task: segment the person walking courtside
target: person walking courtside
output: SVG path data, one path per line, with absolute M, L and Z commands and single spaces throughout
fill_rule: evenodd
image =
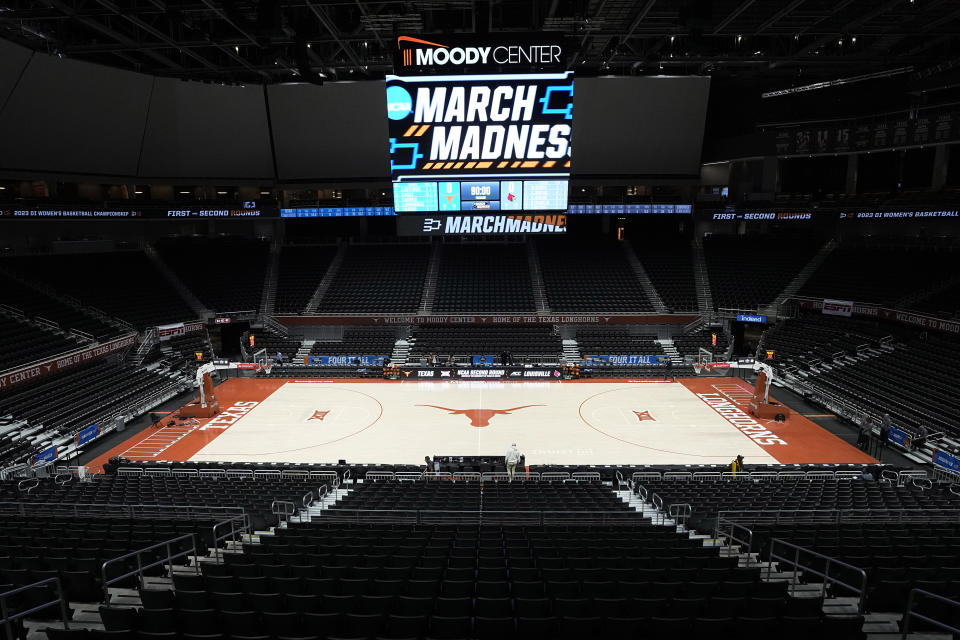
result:
M 514 478 L 517 466 L 521 458 L 521 454 L 517 447 L 516 443 L 513 443 L 505 456 L 505 461 L 508 477 L 511 482 Z
M 734 475 L 735 478 L 737 474 L 744 472 L 744 459 L 742 455 L 738 455 L 731 463 L 731 471 Z

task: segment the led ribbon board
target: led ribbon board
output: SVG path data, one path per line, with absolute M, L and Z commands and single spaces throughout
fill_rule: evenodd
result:
M 397 74 L 387 76 L 386 85 L 390 159 L 397 213 L 521 211 L 566 211 L 570 167 L 573 108 L 573 74 L 567 70 L 560 39 L 548 34 L 422 38 L 410 36 L 398 36 L 395 66 Z

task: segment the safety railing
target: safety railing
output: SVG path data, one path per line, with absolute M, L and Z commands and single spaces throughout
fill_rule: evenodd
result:
M 635 483 L 639 481 L 655 480 L 659 480 L 663 477 L 661 472 L 636 472 L 632 474 L 631 478 Z
M 930 599 L 948 606 L 960 608 L 960 602 L 919 588 L 912 588 L 908 597 L 906 609 L 901 624 L 902 632 L 901 636 L 902 640 L 906 640 L 910 631 L 911 623 L 913 618 L 921 620 L 953 634 L 954 638 L 960 633 L 960 628 L 952 626 L 946 622 L 941 621 L 925 614 L 919 613 L 914 610 L 914 603 L 917 595 Z M 953 619 L 956 620 L 957 613 L 954 613 Z
M 462 481 L 464 482 L 479 481 L 483 478 L 480 472 L 453 472 L 453 482 Z
M 617 485 L 617 491 L 625 490 L 629 490 L 633 487 L 631 481 L 625 479 L 620 470 L 615 471 L 615 478 Z
M 18 482 L 17 487 L 18 491 L 22 492 L 26 492 L 28 494 L 35 488 L 39 485 L 39 480 L 36 478 L 28 478 Z
M 571 479 L 579 481 L 588 482 L 598 482 L 602 479 L 599 472 L 575 472 L 571 474 Z
M 336 471 L 320 471 L 310 470 L 310 479 L 318 479 L 324 482 L 329 483 L 333 483 L 334 480 L 338 480 L 339 476 Z
M 6 632 L 6 640 L 14 640 L 18 636 L 13 631 L 12 622 L 19 619 L 55 605 L 60 604 L 61 619 L 65 630 L 69 630 L 69 614 L 67 602 L 61 582 L 58 577 L 52 577 L 31 584 L 19 587 L 0 593 L 0 616 Z M 50 583 L 55 586 L 57 598 L 48 602 L 36 605 L 28 609 L 11 613 L 7 598 L 32 589 L 39 588 Z
M 933 479 L 940 483 L 945 483 L 956 484 L 960 483 L 960 474 L 956 471 L 937 465 L 934 465 L 933 470 Z
M 821 598 L 825 596 L 828 583 L 840 586 L 852 591 L 857 595 L 858 603 L 858 613 L 863 614 L 864 610 L 867 582 L 867 575 L 865 570 L 837 559 L 791 543 L 774 537 L 770 542 L 767 571 L 767 578 L 769 582 L 774 560 L 789 564 L 793 567 L 791 585 L 799 585 L 799 575 L 801 571 L 822 578 Z M 850 571 L 859 578 L 858 584 L 851 584 L 829 574 L 831 566 L 844 568 Z M 823 561 L 823 572 L 810 564 L 801 564 L 800 554 L 808 555 Z M 792 557 L 776 554 L 777 545 L 793 551 Z
M 319 519 L 327 522 L 376 524 L 380 523 L 405 524 L 512 525 L 538 526 L 543 525 L 597 525 L 612 526 L 616 525 L 635 526 L 643 522 L 643 516 L 635 511 L 554 511 L 446 510 L 361 510 L 332 508 L 323 511 Z
M 764 524 L 799 523 L 817 524 L 885 522 L 890 523 L 917 522 L 930 523 L 960 523 L 960 509 L 894 509 L 877 507 L 866 509 L 817 509 L 749 510 L 726 510 L 718 512 L 718 519 L 724 519 L 733 522 L 758 525 Z
M 648 472 L 636 472 L 632 477 L 634 481 L 656 480 L 671 481 L 694 481 L 698 482 L 719 481 L 739 481 L 744 480 L 761 481 L 838 480 L 847 480 L 862 479 L 862 471 L 773 471 L 727 472 L 665 472 L 662 476 L 658 473 Z M 925 475 L 921 470 L 920 474 Z
M 909 483 L 919 480 L 925 480 L 929 478 L 926 470 L 903 470 L 897 473 L 897 482 L 898 486 L 904 486 Z
M 90 503 L 30 502 L 0 502 L 0 516 L 18 516 L 22 517 L 45 516 L 126 518 L 135 519 L 167 519 L 182 520 L 221 519 L 244 514 L 242 507 L 228 507 L 197 505 L 106 504 Z
M 571 478 L 570 473 L 566 472 L 540 472 L 540 481 L 546 482 L 563 481 Z
M 691 478 L 695 481 L 718 480 L 723 479 L 723 474 L 720 472 L 694 472 Z
M 364 476 L 364 482 L 374 482 L 386 480 L 396 480 L 396 475 L 392 472 L 366 472 Z
M 741 549 L 745 548 L 747 553 L 752 552 L 754 534 L 752 530 L 747 527 L 732 521 L 723 519 L 718 517 L 716 526 L 714 532 L 714 539 L 726 538 L 732 544 L 740 545 Z
M 242 515 L 234 516 L 213 525 L 212 530 L 212 542 L 214 553 L 214 559 L 217 564 L 224 562 L 220 544 L 222 542 L 235 542 L 239 533 L 241 541 L 243 534 L 250 534 L 250 521 L 247 513 Z M 218 535 L 218 530 L 224 529 L 229 525 L 230 531 Z
M 484 482 L 507 482 L 511 480 L 508 473 L 504 472 L 483 472 L 480 479 Z M 540 482 L 541 474 L 537 472 L 519 472 L 514 475 L 513 481 L 518 482 Z
M 109 605 L 110 598 L 109 587 L 114 584 L 131 577 L 136 577 L 140 587 L 143 586 L 144 571 L 158 566 L 169 565 L 171 575 L 172 573 L 173 560 L 183 557 L 198 557 L 198 548 L 194 534 L 186 534 L 157 543 L 105 561 L 101 567 L 101 576 L 104 595 L 104 603 Z M 107 573 L 108 566 L 125 561 L 131 558 L 135 558 L 137 569 L 119 575 L 108 578 Z M 165 549 L 166 555 L 144 565 L 141 555 L 158 549 Z M 190 548 L 174 552 L 172 545 L 189 540 Z M 196 574 L 200 573 L 199 562 L 193 562 L 193 567 Z
M 278 516 L 279 521 L 282 523 L 288 521 L 290 516 L 296 513 L 296 505 L 291 501 L 285 501 L 275 500 L 271 502 L 271 513 Z
M 691 504 L 681 503 L 676 504 L 670 504 L 668 507 L 668 514 L 676 523 L 678 525 L 685 527 L 688 520 L 692 512 Z
M 327 484 L 323 484 L 318 487 L 317 500 L 322 507 L 324 505 L 327 497 L 328 497 L 329 489 Z
M 400 482 L 405 482 L 418 481 L 423 479 L 423 472 L 396 472 L 394 475 L 395 479 Z

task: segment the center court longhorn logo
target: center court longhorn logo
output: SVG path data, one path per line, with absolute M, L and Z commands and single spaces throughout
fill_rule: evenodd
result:
M 466 415 L 470 421 L 471 426 L 476 427 L 484 427 L 489 426 L 490 419 L 496 415 L 509 415 L 513 412 L 521 409 L 538 406 L 547 406 L 542 404 L 526 405 L 508 409 L 455 409 L 434 405 L 425 404 L 415 406 L 423 406 L 435 408 L 447 411 L 452 415 Z

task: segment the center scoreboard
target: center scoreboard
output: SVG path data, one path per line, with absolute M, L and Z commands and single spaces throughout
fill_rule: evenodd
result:
M 436 213 L 447 214 L 501 212 L 567 212 L 573 106 L 573 73 L 567 70 L 561 37 L 550 34 L 506 34 L 498 36 L 441 36 L 426 38 L 399 35 L 395 55 L 395 75 L 386 76 L 390 163 L 395 208 L 398 213 Z

